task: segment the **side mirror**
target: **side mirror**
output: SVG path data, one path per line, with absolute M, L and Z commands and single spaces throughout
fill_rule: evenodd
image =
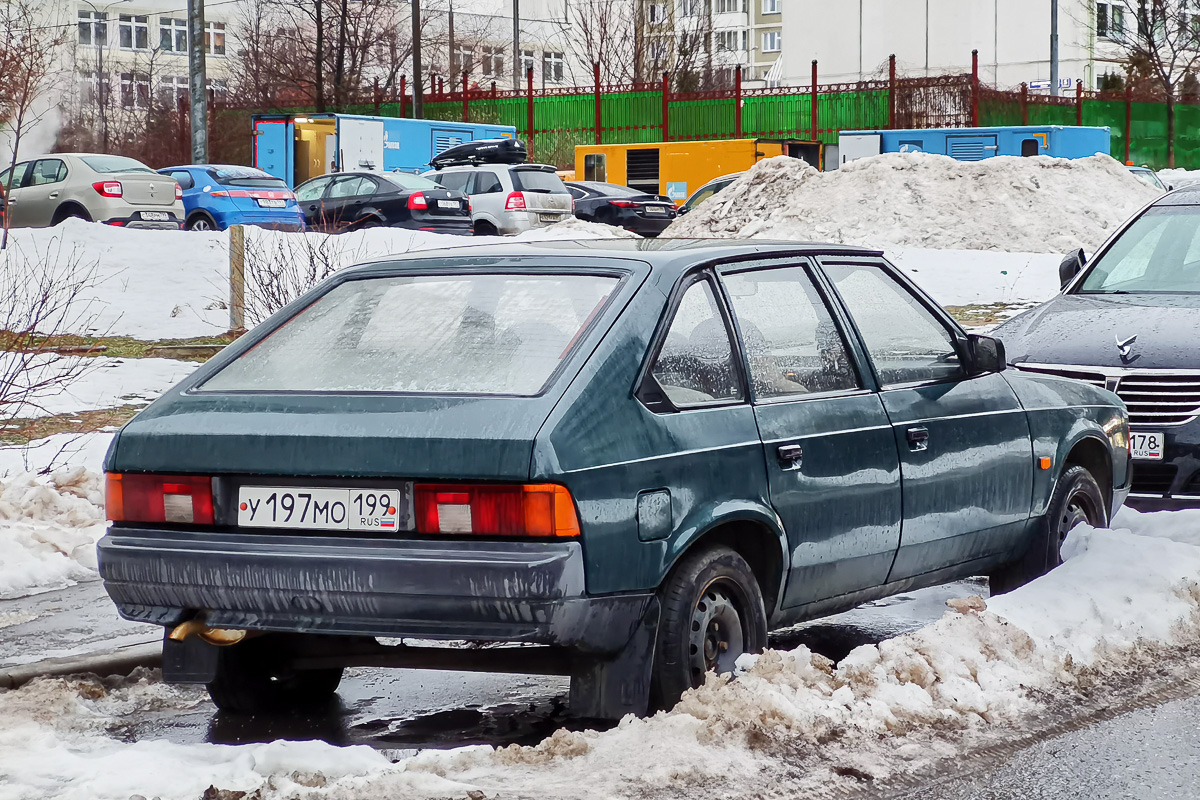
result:
M 1060 263 L 1059 267 L 1060 289 L 1065 289 L 1068 284 L 1082 271 L 1086 263 L 1086 258 L 1082 248 L 1073 251 L 1065 256 Z
M 1173 191 L 1175 187 L 1171 184 L 1168 184 L 1167 186 L 1167 190 L 1169 191 Z
M 1003 371 L 1007 366 L 1005 348 L 1003 342 L 995 338 L 982 335 L 969 335 L 969 340 L 971 352 L 971 374 L 983 374 Z

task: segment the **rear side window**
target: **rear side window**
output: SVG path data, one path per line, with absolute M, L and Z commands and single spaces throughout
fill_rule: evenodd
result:
M 499 177 L 495 173 L 488 171 L 481 171 L 474 174 L 474 182 L 469 194 L 473 195 L 495 193 L 499 193 L 503 191 L 503 187 Z
M 677 408 L 722 401 L 742 400 L 741 386 L 733 367 L 732 346 L 727 327 L 717 305 L 711 285 L 704 279 L 692 284 L 685 292 L 675 312 L 667 334 L 651 372 L 663 391 Z
M 472 173 L 463 171 L 465 172 L 442 172 L 429 176 L 433 180 L 446 189 L 466 193 L 466 187 Z
M 513 170 L 511 173 L 515 189 L 521 191 L 548 193 L 566 193 L 566 188 L 556 173 L 542 170 Z
M 201 390 L 224 391 L 471 394 L 532 396 L 540 393 L 580 340 L 587 325 L 599 315 L 619 283 L 618 278 L 582 275 L 473 274 L 393 277 L 350 281 L 334 288 L 202 385 Z

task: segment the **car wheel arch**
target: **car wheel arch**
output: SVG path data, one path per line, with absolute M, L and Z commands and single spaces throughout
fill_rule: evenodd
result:
M 83 205 L 74 201 L 68 201 L 61 204 L 56 210 L 54 215 L 52 224 L 56 225 L 71 217 L 77 217 L 90 222 L 93 221 L 93 217 Z
M 1114 485 L 1112 470 L 1112 462 L 1111 443 L 1099 436 L 1089 432 L 1072 441 L 1069 447 L 1065 448 L 1066 454 L 1060 461 L 1058 474 L 1061 475 L 1072 466 L 1081 466 L 1088 470 L 1099 485 L 1103 493 L 1106 504 L 1111 510 Z
M 214 231 L 219 231 L 221 228 L 215 217 L 206 210 L 201 209 L 194 211 L 186 217 L 184 224 L 185 229 L 190 229 L 194 221 L 201 218 L 205 219 L 211 224 Z
M 683 525 L 664 556 L 663 582 L 687 555 L 707 546 L 724 545 L 735 551 L 747 561 L 758 580 L 768 618 L 773 618 L 781 600 L 787 573 L 788 553 L 787 539 L 777 515 L 773 511 L 755 504 L 747 504 L 719 515 L 711 514 L 703 525 Z

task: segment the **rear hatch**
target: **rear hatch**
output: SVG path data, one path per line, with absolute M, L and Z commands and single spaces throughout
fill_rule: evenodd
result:
M 236 166 L 210 167 L 209 174 L 213 182 L 211 190 L 214 196 L 220 196 L 223 192 L 238 211 L 249 213 L 261 213 L 288 209 L 291 213 L 295 213 L 294 195 L 283 180 L 256 169 Z
M 471 216 L 469 198 L 462 192 L 443 188 L 440 184 L 425 177 L 403 173 L 390 173 L 383 176 L 388 182 L 396 186 L 398 191 L 407 193 L 412 192 L 408 206 L 412 217 L 417 220 L 442 221 L 453 221 L 463 223 L 469 223 Z
M 524 195 L 526 208 L 531 212 L 562 215 L 572 213 L 572 197 L 552 167 L 539 165 L 512 168 L 511 174 L 515 189 Z
M 677 215 L 677 208 L 674 202 L 668 198 L 656 195 L 646 194 L 640 194 L 620 198 L 620 200 L 632 204 L 631 208 L 639 216 L 649 219 L 674 219 Z
M 270 486 L 274 476 L 313 476 L 312 486 L 343 485 L 348 478 L 453 481 L 523 481 L 529 478 L 534 439 L 561 393 L 614 316 L 612 299 L 622 293 L 622 272 L 568 274 L 561 259 L 540 273 L 379 274 L 356 280 L 341 273 L 319 299 L 308 298 L 292 319 L 243 338 L 148 408 L 120 432 L 105 466 L 109 471 L 244 476 Z

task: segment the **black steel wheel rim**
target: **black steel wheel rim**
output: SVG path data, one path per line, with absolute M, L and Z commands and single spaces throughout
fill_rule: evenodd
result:
M 1060 548 L 1070 531 L 1080 524 L 1086 524 L 1096 527 L 1103 523 L 1102 517 L 1093 497 L 1082 489 L 1078 487 L 1069 497 L 1057 522 L 1057 538 Z
M 747 603 L 743 592 L 735 583 L 723 578 L 717 578 L 710 582 L 701 592 L 693 609 L 689 633 L 689 664 L 693 685 L 701 685 L 706 672 L 724 673 L 733 671 L 738 657 L 747 651 L 746 628 L 743 617 Z

